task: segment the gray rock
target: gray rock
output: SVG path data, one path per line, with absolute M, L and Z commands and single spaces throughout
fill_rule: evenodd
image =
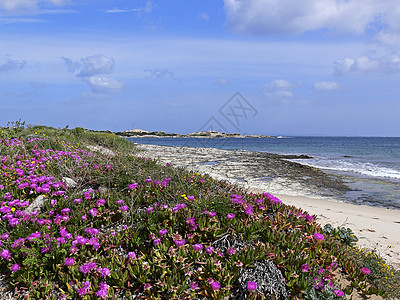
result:
M 48 197 L 47 199 L 44 195 L 40 195 L 25 209 L 25 213 L 31 214 L 30 213 L 34 212 L 32 211 L 41 211 L 44 206 L 46 201 L 48 201 Z
M 63 177 L 62 180 L 67 186 L 69 188 L 73 188 L 77 186 L 77 182 L 76 182 L 72 179 L 67 177 Z
M 238 299 L 248 299 L 247 284 L 250 280 L 257 283 L 257 287 L 256 291 L 266 299 L 288 299 L 289 294 L 288 293 L 281 271 L 277 268 L 273 262 L 265 260 L 266 261 L 255 261 L 255 268 L 247 268 L 240 271 L 238 280 L 239 284 L 239 295 Z

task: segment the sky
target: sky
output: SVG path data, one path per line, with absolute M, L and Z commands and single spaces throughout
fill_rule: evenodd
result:
M 216 130 L 230 133 L 280 135 L 365 136 L 400 136 L 400 0 L 150 0 L 0 0 L 0 126 L 20 119 L 28 124 L 65 128 L 83 127 L 88 129 L 120 131 L 138 128 L 149 131 L 163 131 L 183 134 L 203 130 Z

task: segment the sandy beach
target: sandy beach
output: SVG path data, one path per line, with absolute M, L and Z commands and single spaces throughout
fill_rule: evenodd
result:
M 150 145 L 137 145 L 141 151 L 139 156 L 158 159 L 162 163 L 167 163 L 198 172 L 207 173 L 217 179 L 226 180 L 253 192 L 268 192 L 278 197 L 286 204 L 296 206 L 317 216 L 317 220 L 322 226 L 329 223 L 335 227 L 340 226 L 351 228 L 359 240 L 358 246 L 370 250 L 374 250 L 390 264 L 400 269 L 400 211 L 385 208 L 351 204 L 339 201 L 341 195 L 347 191 L 347 187 L 338 179 L 315 168 L 309 167 L 286 160 L 292 158 L 271 154 L 254 152 L 232 151 L 204 148 L 173 147 Z

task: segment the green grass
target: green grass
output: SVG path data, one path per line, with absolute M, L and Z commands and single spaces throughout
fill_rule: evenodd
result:
M 328 233 L 310 216 L 300 209 L 284 205 L 270 194 L 250 194 L 234 185 L 183 169 L 160 164 L 154 160 L 142 158 L 133 144 L 124 139 L 109 133 L 88 131 L 81 128 L 59 129 L 43 126 L 26 128 L 20 123 L 0 129 L 1 172 L 0 177 L 1 218 L 0 222 L 1 250 L 0 271 L 6 276 L 9 290 L 15 290 L 20 297 L 29 294 L 30 298 L 71 299 L 96 299 L 101 296 L 112 299 L 113 295 L 129 299 L 132 294 L 154 299 L 199 298 L 221 299 L 232 294 L 244 293 L 253 298 L 272 299 L 255 266 L 256 262 L 271 261 L 280 273 L 290 298 L 328 299 L 342 299 L 336 295 L 343 291 L 350 295 L 355 290 L 364 290 L 364 294 L 377 293 L 393 299 L 399 298 L 400 273 L 387 265 L 378 256 L 355 248 L 355 239 L 348 230 L 330 228 Z M 40 195 L 45 195 L 49 200 L 37 214 L 26 216 L 23 202 L 35 200 Z M 239 278 L 245 270 L 259 277 L 247 277 L 259 286 L 256 291 L 248 291 Z M 350 281 L 348 286 L 339 286 L 334 276 L 338 266 Z M 113 151 L 114 155 L 105 155 L 99 152 L 91 152 L 87 145 L 102 146 Z M 87 272 L 81 272 L 90 262 L 97 265 Z M 75 185 L 68 187 L 64 184 L 67 178 L 74 180 Z M 324 234 L 323 242 L 314 237 L 315 232 Z M 32 183 L 45 188 L 49 185 L 49 191 L 38 190 Z M 66 259 L 74 259 L 74 265 L 66 266 Z M 372 273 L 364 275 L 360 268 L 368 268 Z M 230 220 L 226 217 L 230 213 L 236 216 Z M 20 224 L 12 226 L 12 218 Z M 324 286 L 324 291 L 317 287 L 317 283 Z M 40 234 L 40 238 L 33 238 L 32 234 Z M 168 230 L 165 235 L 159 232 L 163 229 Z M 91 230 L 99 230 L 94 236 Z M 66 238 L 66 231 L 72 237 Z

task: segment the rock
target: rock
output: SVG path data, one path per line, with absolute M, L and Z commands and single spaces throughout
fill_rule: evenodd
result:
M 73 188 L 77 186 L 77 183 L 72 179 L 67 177 L 63 177 L 62 180 L 67 186 L 69 188 Z
M 265 299 L 288 299 L 289 295 L 281 272 L 276 266 L 273 262 L 267 260 L 263 261 L 255 261 L 255 268 L 247 268 L 240 271 L 238 280 L 239 284 L 239 295 L 238 299 L 248 299 L 247 294 L 247 284 L 250 280 L 257 283 L 257 292 L 265 297 Z
M 32 211 L 41 211 L 44 206 L 46 201 L 48 201 L 48 197 L 47 199 L 44 195 L 40 195 L 25 209 L 25 213 L 31 214 L 30 213 L 34 212 Z

